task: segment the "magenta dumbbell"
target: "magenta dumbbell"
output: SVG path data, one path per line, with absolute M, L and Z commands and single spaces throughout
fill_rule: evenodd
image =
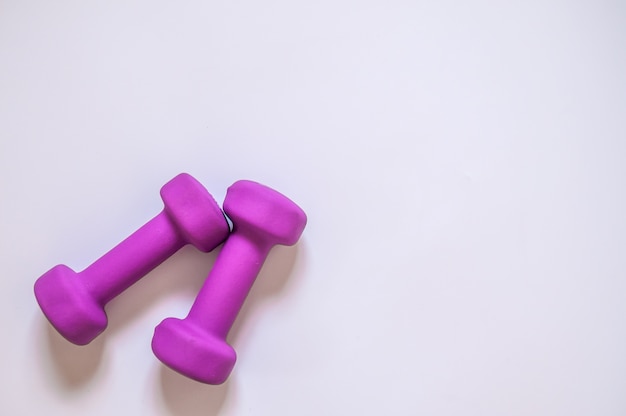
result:
M 195 380 L 210 384 L 221 384 L 226 380 L 236 362 L 236 352 L 225 340 L 229 331 L 271 248 L 276 244 L 292 245 L 297 242 L 306 224 L 306 215 L 296 204 L 281 194 L 267 187 L 251 181 L 238 181 L 229 188 L 224 203 L 224 210 L 233 222 L 233 229 L 216 260 L 186 319 L 167 318 L 156 327 L 152 343 L 153 352 L 167 366 Z
M 184 173 L 177 176 L 164 185 L 160 192 L 164 205 L 163 211 L 79 274 L 64 265 L 57 265 L 39 278 L 34 287 L 35 295 L 42 310 L 53 326 L 70 342 L 80 345 L 88 344 L 107 327 L 107 318 L 104 308 L 106 304 L 185 245 L 192 244 L 202 251 L 209 252 L 226 239 L 230 229 L 223 213 L 209 192 L 193 177 Z

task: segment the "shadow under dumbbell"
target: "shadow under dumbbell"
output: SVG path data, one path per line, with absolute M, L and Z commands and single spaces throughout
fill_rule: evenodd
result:
M 67 388 L 75 389 L 87 383 L 95 374 L 101 363 L 105 346 L 123 349 L 123 345 L 117 342 L 111 343 L 110 340 L 115 339 L 115 335 L 135 319 L 139 319 L 141 315 L 160 299 L 182 292 L 188 298 L 190 306 L 215 260 L 218 249 L 210 253 L 203 253 L 191 246 L 185 246 L 174 255 L 144 277 L 104 307 L 108 317 L 108 328 L 89 344 L 84 346 L 74 345 L 65 339 L 42 317 L 42 323 L 47 326 L 49 349 L 51 357 L 60 379 Z M 145 346 L 146 354 L 152 355 L 149 339 Z
M 96 372 L 100 364 L 106 340 L 104 336 L 99 337 L 87 346 L 79 346 L 72 344 L 65 339 L 42 317 L 43 324 L 47 327 L 49 350 L 59 378 L 65 386 L 73 389 L 81 386 L 91 379 Z
M 109 321 L 109 327 L 87 346 L 76 346 L 66 340 L 42 317 L 43 323 L 47 326 L 49 349 L 59 377 L 66 387 L 74 389 L 86 384 L 95 374 L 101 363 L 105 345 L 113 345 L 110 341 L 121 330 L 159 300 L 175 293 L 187 295 L 190 307 L 212 266 L 220 249 L 207 253 L 203 253 L 190 246 L 186 246 L 107 305 L 106 309 Z M 304 258 L 305 240 L 292 247 L 277 246 L 272 249 L 229 335 L 229 341 L 236 349 L 245 329 L 254 327 L 251 318 L 262 304 L 279 296 L 288 296 L 287 286 L 293 286 L 300 277 Z M 161 389 L 167 405 L 173 413 L 183 415 L 216 414 L 222 406 L 228 390 L 228 381 L 222 386 L 210 386 L 188 379 L 161 364 Z M 151 353 L 149 343 L 146 343 L 146 353 Z M 114 343 L 116 348 L 124 348 L 119 343 Z
M 292 285 L 301 277 L 299 272 L 304 261 L 302 242 L 293 247 L 277 246 L 273 248 L 246 301 L 229 335 L 229 341 L 236 347 L 236 341 L 240 336 L 246 323 L 250 323 L 249 319 L 263 302 L 270 301 L 279 295 L 288 296 L 286 289 L 288 281 Z M 162 397 L 166 405 L 173 415 L 195 416 L 206 415 L 217 415 L 223 406 L 226 398 L 231 393 L 233 374 L 224 384 L 217 386 L 209 385 L 198 382 L 181 375 L 162 364 L 160 370 Z M 207 268 L 205 274 L 211 269 Z
M 213 386 L 197 382 L 178 373 L 161 364 L 160 371 L 161 396 L 172 415 L 189 416 L 208 416 L 217 415 L 224 404 L 229 388 L 229 381 L 219 386 Z

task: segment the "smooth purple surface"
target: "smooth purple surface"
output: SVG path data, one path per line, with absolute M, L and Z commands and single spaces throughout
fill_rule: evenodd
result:
M 303 231 L 307 221 L 305 213 L 293 202 L 281 194 L 263 185 L 250 181 L 239 181 L 229 187 L 224 204 L 224 210 L 233 222 L 234 227 L 196 299 L 186 319 L 167 318 L 156 327 L 152 343 L 153 352 L 160 360 L 171 368 L 195 380 L 210 384 L 221 384 L 227 379 L 236 361 L 236 352 L 226 341 L 228 333 L 252 286 L 271 248 L 276 244 L 291 245 L 296 243 Z
M 161 194 L 165 206 L 163 211 L 80 273 L 75 272 L 65 265 L 57 265 L 40 277 L 35 283 L 35 295 L 42 310 L 53 326 L 69 341 L 79 345 L 88 344 L 107 327 L 107 318 L 104 309 L 105 304 L 118 295 L 185 245 L 192 244 L 202 251 L 210 251 L 224 241 L 228 234 L 229 227 L 221 210 L 213 198 L 203 186 L 190 175 L 184 173 L 175 177 L 162 187 Z

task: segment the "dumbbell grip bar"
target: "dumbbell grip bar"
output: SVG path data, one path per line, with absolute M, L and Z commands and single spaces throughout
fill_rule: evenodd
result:
M 183 238 L 177 233 L 176 228 L 166 212 L 164 210 L 120 243 L 78 274 L 92 297 L 103 306 L 121 293 L 176 252 L 186 244 Z
M 246 236 L 242 232 L 235 230 L 226 241 L 213 267 L 189 312 L 188 317 L 201 327 L 214 335 L 226 338 L 249 292 L 267 257 L 272 245 L 252 236 Z

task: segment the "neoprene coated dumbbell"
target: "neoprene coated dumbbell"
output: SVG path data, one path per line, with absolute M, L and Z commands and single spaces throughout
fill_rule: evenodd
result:
M 204 252 L 211 251 L 227 238 L 229 231 L 229 226 L 221 209 L 206 189 L 190 175 L 183 173 L 172 179 L 161 188 L 160 194 L 164 204 L 163 211 L 80 273 L 75 272 L 65 265 L 57 265 L 43 275 L 36 281 L 34 289 L 37 300 L 45 315 L 58 332 L 71 342 L 80 345 L 88 344 L 107 327 L 107 317 L 103 306 L 185 245 L 192 244 Z
M 233 223 L 233 230 L 217 257 L 216 261 L 188 314 L 185 319 L 167 318 L 156 327 L 152 343 L 153 352 L 166 365 L 182 374 L 198 381 L 210 384 L 221 384 L 227 379 L 236 361 L 236 352 L 225 340 L 229 331 L 271 248 L 276 244 L 293 245 L 297 242 L 306 224 L 306 215 L 296 204 L 281 194 L 263 185 L 249 181 L 238 181 L 228 189 L 223 208 Z

